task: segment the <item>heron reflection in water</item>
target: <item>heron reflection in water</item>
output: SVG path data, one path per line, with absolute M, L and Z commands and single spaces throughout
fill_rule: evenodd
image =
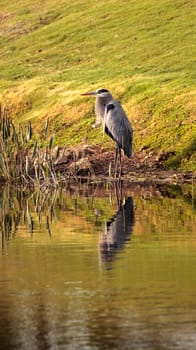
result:
M 119 208 L 116 214 L 107 222 L 105 231 L 100 239 L 99 246 L 100 257 L 102 262 L 112 261 L 114 258 L 118 250 L 122 249 L 124 245 L 130 238 L 134 224 L 134 208 L 133 199 L 129 196 L 124 202 L 120 204 Z

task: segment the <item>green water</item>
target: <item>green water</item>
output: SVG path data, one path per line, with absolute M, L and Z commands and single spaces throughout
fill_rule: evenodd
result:
M 0 192 L 0 231 L 1 243 L 0 266 L 0 349 L 55 349 L 91 349 L 95 350 L 100 349 L 130 349 L 169 350 L 196 349 L 196 217 L 191 191 L 174 187 L 170 188 L 149 188 L 135 187 L 122 189 L 122 194 L 115 189 L 106 187 L 80 188 L 76 187 L 67 192 L 35 193 L 18 192 L 4 188 Z

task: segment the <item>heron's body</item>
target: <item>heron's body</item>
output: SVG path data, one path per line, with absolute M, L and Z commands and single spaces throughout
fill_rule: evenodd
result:
M 116 143 L 118 148 L 123 150 L 125 154 L 128 158 L 131 158 L 132 154 L 132 129 L 128 119 L 123 109 L 119 103 L 114 100 L 107 104 L 105 108 L 104 121 L 104 130 L 108 136 L 109 135 Z
M 101 120 L 103 125 L 105 133 L 109 136 L 115 141 L 117 146 L 116 150 L 116 154 L 115 165 L 117 164 L 117 157 L 119 152 L 120 165 L 121 167 L 121 148 L 127 157 L 131 159 L 132 153 L 132 143 L 133 133 L 131 125 L 129 121 L 125 112 L 120 104 L 114 99 L 109 91 L 105 89 L 99 89 L 93 92 L 86 93 L 82 95 L 92 95 L 96 97 L 95 105 L 96 121 L 95 126 L 99 125 Z M 115 176 L 116 174 L 116 166 L 115 167 Z

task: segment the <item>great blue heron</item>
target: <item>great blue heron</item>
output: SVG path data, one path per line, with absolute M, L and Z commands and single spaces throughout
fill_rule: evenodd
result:
M 117 164 L 118 156 L 119 154 L 120 170 L 119 175 L 121 175 L 122 168 L 121 155 L 121 148 L 127 157 L 131 159 L 132 153 L 132 145 L 133 133 L 131 125 L 129 121 L 125 112 L 120 104 L 113 98 L 111 93 L 105 88 L 102 88 L 92 92 L 83 93 L 82 96 L 96 96 L 95 107 L 96 121 L 96 125 L 102 121 L 104 130 L 106 134 L 112 138 L 116 142 L 117 148 L 116 146 L 115 167 L 115 178 L 117 173 Z

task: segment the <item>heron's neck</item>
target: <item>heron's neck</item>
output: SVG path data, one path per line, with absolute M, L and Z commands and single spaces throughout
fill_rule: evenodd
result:
M 96 115 L 97 114 L 103 118 L 104 116 L 105 110 L 105 106 L 110 102 L 113 100 L 112 95 L 108 95 L 104 97 L 99 97 L 99 95 L 96 99 L 95 106 Z

